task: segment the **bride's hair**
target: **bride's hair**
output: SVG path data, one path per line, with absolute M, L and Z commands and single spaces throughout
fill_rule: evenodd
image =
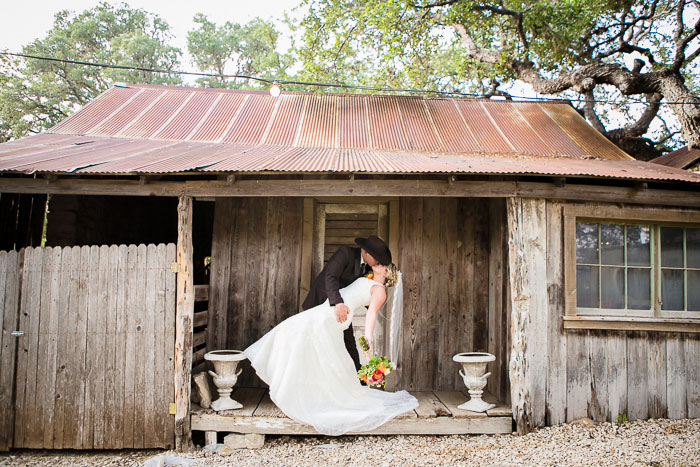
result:
M 398 275 L 399 271 L 397 266 L 392 262 L 386 269 L 385 287 L 391 287 L 395 285 L 398 280 Z

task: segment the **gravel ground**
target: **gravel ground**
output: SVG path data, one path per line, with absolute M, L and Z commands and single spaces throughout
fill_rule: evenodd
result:
M 430 465 L 501 465 L 654 465 L 700 465 L 700 419 L 684 420 L 658 420 L 625 423 L 621 425 L 606 423 L 590 426 L 566 424 L 539 430 L 525 436 L 503 435 L 455 436 L 386 436 L 304 437 L 268 436 L 263 449 L 253 450 L 239 449 L 226 458 L 202 449 L 179 455 L 194 459 L 193 466 L 324 465 L 332 464 L 357 466 Z M 17 450 L 7 454 L 0 454 L 0 465 L 7 466 L 27 465 L 38 466 L 140 466 L 149 458 L 162 454 L 172 456 L 178 455 L 171 451 L 148 450 L 134 451 L 53 451 Z

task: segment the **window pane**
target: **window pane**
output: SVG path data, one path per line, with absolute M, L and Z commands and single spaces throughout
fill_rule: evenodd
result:
M 586 266 L 577 266 L 576 270 L 577 290 L 577 306 L 585 308 L 599 308 L 598 294 L 598 267 Z
M 576 250 L 577 264 L 598 264 L 598 257 L 597 253 L 598 245 L 598 224 L 588 223 L 577 223 L 576 228 Z
M 627 264 L 630 266 L 650 266 L 650 226 L 631 225 L 627 227 Z
M 624 268 L 603 267 L 601 273 L 601 308 L 622 309 L 625 307 L 624 292 Z
M 692 229 L 688 228 L 686 231 L 686 253 L 687 267 L 694 268 L 700 268 L 700 229 Z M 689 282 L 689 284 L 693 282 Z
M 662 269 L 661 288 L 662 310 L 670 310 L 683 311 L 683 270 L 672 270 Z
M 627 272 L 628 290 L 628 309 L 651 309 L 651 299 L 650 297 L 651 289 L 650 281 L 651 269 L 629 268 Z
M 700 271 L 693 271 L 689 270 L 687 273 L 687 279 L 688 283 L 687 292 L 687 302 L 688 300 L 687 309 L 689 311 L 700 311 Z
M 618 265 L 624 265 L 624 226 L 620 225 L 606 224 L 601 224 L 601 264 Z
M 661 267 L 683 267 L 683 244 L 682 246 L 683 229 L 674 227 L 661 227 Z

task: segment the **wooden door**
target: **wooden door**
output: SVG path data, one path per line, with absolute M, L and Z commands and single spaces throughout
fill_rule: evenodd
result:
M 168 448 L 174 447 L 174 417 L 169 414 L 174 395 L 175 278 L 171 265 L 175 260 L 175 244 L 86 247 L 25 248 L 21 255 L 19 306 L 17 329 L 22 335 L 14 341 L 18 345 L 15 376 L 15 401 L 10 411 L 14 416 L 10 448 L 79 449 Z M 7 357 L 3 348 L 3 379 L 6 371 L 5 362 Z M 6 288 L 4 299 L 7 303 L 12 294 Z
M 373 235 L 377 236 L 389 243 L 389 203 L 355 204 L 329 203 L 316 203 L 314 217 L 312 279 L 317 276 L 330 258 L 340 246 L 356 246 L 355 238 Z M 365 312 L 356 313 L 353 318 L 354 333 L 356 338 L 364 334 L 365 324 Z M 377 339 L 377 346 L 383 346 L 383 327 L 380 319 L 375 326 Z M 358 348 L 361 362 L 365 363 L 363 352 Z

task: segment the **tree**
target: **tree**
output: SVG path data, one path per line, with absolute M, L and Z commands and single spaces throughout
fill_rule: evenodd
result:
M 202 14 L 197 14 L 193 21 L 199 26 L 188 33 L 188 51 L 192 55 L 194 64 L 203 72 L 220 75 L 229 74 L 237 74 L 272 80 L 284 78 L 291 59 L 289 55 L 281 54 L 276 50 L 279 34 L 272 23 L 256 18 L 244 25 L 228 21 L 219 27 Z M 227 87 L 231 88 L 258 87 L 257 83 L 214 77 L 197 79 L 200 85 L 210 87 Z
M 352 0 L 305 0 L 306 14 L 299 24 L 303 32 L 301 44 L 297 51 L 303 63 L 302 77 L 361 84 L 449 91 L 474 92 L 485 96 L 508 95 L 517 79 L 539 93 L 574 98 L 573 103 L 592 125 L 633 156 L 646 160 L 661 154 L 678 134 L 692 147 L 700 147 L 700 107 L 697 58 L 700 53 L 700 5 L 697 1 L 679 0 L 528 0 L 405 0 L 389 2 L 367 2 Z
M 116 81 L 177 84 L 181 82 L 179 77 L 166 74 L 93 67 L 60 62 L 28 59 L 11 59 L 3 55 L 0 62 L 0 141 L 16 138 L 53 126 L 80 106 L 90 101 Z M 66 10 L 56 13 L 53 26 L 45 38 L 36 40 L 23 48 L 22 52 L 28 55 L 115 65 L 172 70 L 179 65 L 180 50 L 168 45 L 172 37 L 167 23 L 157 16 L 140 9 L 131 9 L 125 2 L 115 7 L 106 2 L 79 14 Z

